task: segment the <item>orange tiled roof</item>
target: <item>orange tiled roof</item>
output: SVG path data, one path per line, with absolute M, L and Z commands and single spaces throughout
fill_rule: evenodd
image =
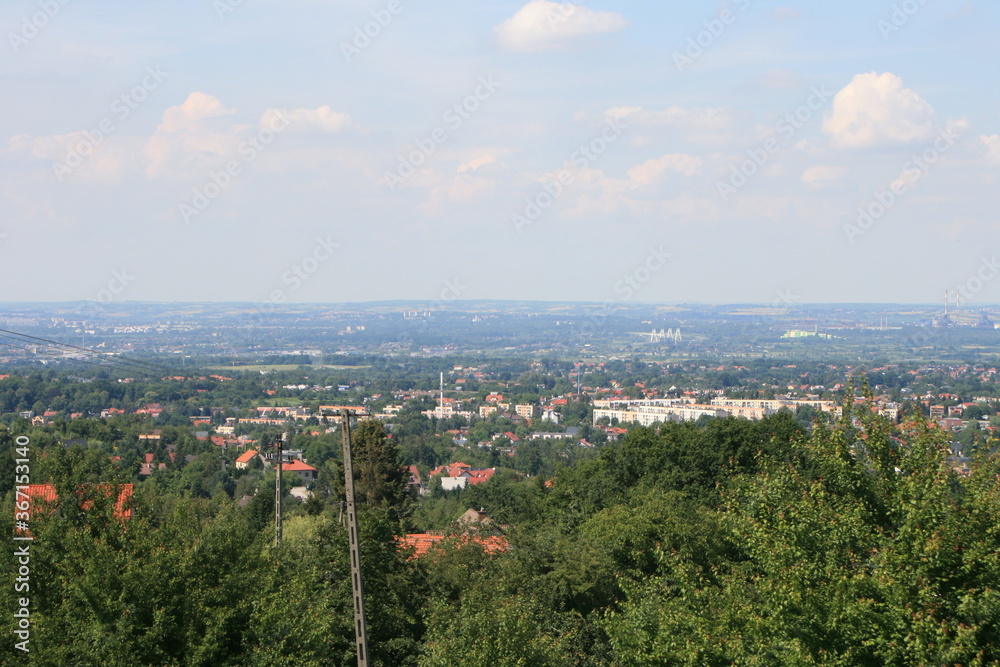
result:
M 418 558 L 428 553 L 434 545 L 445 539 L 445 535 L 423 533 L 419 534 L 408 534 L 399 539 L 400 548 L 414 548 L 412 558 Z M 459 547 L 470 539 L 480 545 L 486 553 L 492 554 L 505 551 L 509 548 L 509 544 L 505 537 L 498 536 L 488 537 L 458 537 L 456 543 Z
M 297 459 L 287 462 L 282 462 L 282 471 L 303 472 L 308 471 L 317 472 L 317 469 Z
M 250 449 L 252 450 L 248 450 L 239 456 L 236 460 L 236 462 L 243 463 L 247 463 L 251 461 L 251 460 L 258 455 L 258 451 Z
M 96 488 L 102 492 L 109 497 L 117 486 L 118 495 L 115 505 L 115 518 L 130 518 L 132 510 L 124 507 L 134 492 L 134 485 L 130 483 L 117 485 L 107 484 L 89 484 L 78 486 L 78 494 L 83 494 L 88 488 Z M 28 486 L 28 495 L 32 515 L 40 510 L 45 512 L 41 507 L 55 505 L 58 501 L 58 494 L 54 484 L 33 484 Z M 88 500 L 82 504 L 82 509 L 87 510 L 92 505 L 92 501 Z

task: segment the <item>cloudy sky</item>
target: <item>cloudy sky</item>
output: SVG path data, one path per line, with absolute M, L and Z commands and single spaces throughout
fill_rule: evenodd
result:
M 174 3 L 104 0 L 9 0 L 0 5 L 0 180 L 0 301 L 74 300 L 312 302 L 416 299 L 445 305 L 457 298 L 658 302 L 939 302 L 945 290 L 964 289 L 967 302 L 1000 303 L 998 195 L 1000 156 L 999 2 L 950 0 L 801 2 L 754 0 L 667 2 L 504 0 L 470 3 L 405 0 L 189 0 Z

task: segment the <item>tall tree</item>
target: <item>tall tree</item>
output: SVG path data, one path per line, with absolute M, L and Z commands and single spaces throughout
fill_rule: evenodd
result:
M 359 501 L 371 506 L 384 503 L 396 508 L 401 508 L 407 499 L 406 485 L 407 481 L 406 472 L 400 463 L 398 451 L 393 441 L 386 432 L 383 423 L 374 419 L 361 422 L 352 432 L 352 448 L 354 463 L 356 491 Z

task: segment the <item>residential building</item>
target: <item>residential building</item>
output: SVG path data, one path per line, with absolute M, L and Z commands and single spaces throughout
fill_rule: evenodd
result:
M 238 469 L 247 469 L 254 458 L 258 457 L 258 451 L 250 449 L 246 451 L 236 459 L 235 466 Z
M 302 479 L 304 483 L 314 482 L 318 474 L 318 470 L 299 460 L 294 460 L 282 463 L 282 472 L 293 472 L 298 474 Z
M 538 406 L 531 404 L 517 404 L 515 407 L 515 413 L 523 419 L 528 420 L 534 419 L 537 413 Z

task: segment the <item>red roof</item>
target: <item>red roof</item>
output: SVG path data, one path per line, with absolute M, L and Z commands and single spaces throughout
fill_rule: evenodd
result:
M 459 477 L 471 470 L 471 466 L 467 464 L 459 462 L 452 463 L 454 464 L 440 466 L 430 471 L 429 477 L 433 477 L 443 473 L 448 477 Z
M 406 469 L 409 475 L 409 479 L 408 483 L 412 485 L 421 485 L 421 477 L 418 469 L 416 465 L 411 465 Z
M 282 463 L 282 471 L 301 472 L 305 472 L 309 471 L 314 472 L 319 472 L 315 468 L 297 459 L 291 461 Z
M 446 535 L 422 533 L 423 534 L 408 534 L 399 539 L 400 548 L 414 548 L 411 558 L 418 558 L 428 553 L 434 545 L 445 539 Z M 486 553 L 492 554 L 508 550 L 509 544 L 505 537 L 497 536 L 490 537 L 474 537 L 470 540 L 480 545 Z M 460 547 L 469 541 L 469 537 L 454 538 L 458 547 Z
M 249 463 L 252 459 L 258 455 L 258 452 L 255 450 L 247 450 L 236 459 L 236 462 L 241 463 Z
M 471 476 L 467 483 L 470 485 L 475 485 L 489 481 L 496 472 L 496 468 L 489 468 L 485 469 L 480 469 L 468 470 Z
M 104 484 L 86 484 L 78 486 L 78 494 L 83 495 L 88 489 L 95 488 L 103 492 L 106 497 L 111 495 L 117 486 L 118 496 L 115 505 L 115 518 L 130 518 L 132 509 L 126 508 L 126 504 L 133 494 L 134 488 L 132 483 L 118 485 Z M 58 494 L 56 488 L 53 484 L 34 484 L 28 485 L 29 513 L 34 514 L 46 506 L 52 506 L 58 503 Z M 87 510 L 91 507 L 93 501 L 87 500 L 82 505 L 82 509 Z

